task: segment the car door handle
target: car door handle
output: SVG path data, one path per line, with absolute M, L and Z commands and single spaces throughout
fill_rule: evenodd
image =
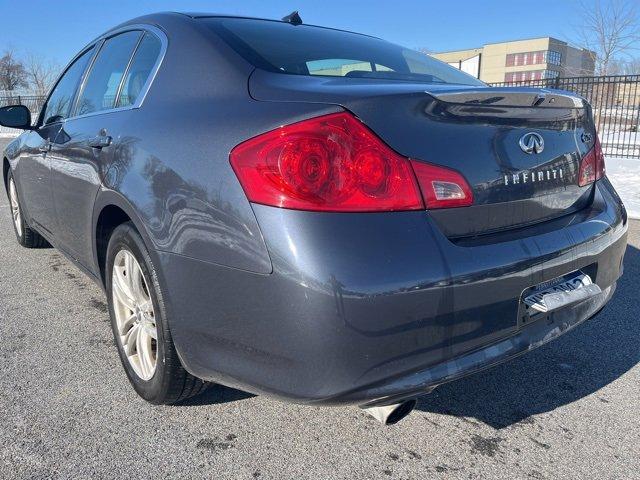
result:
M 106 135 L 98 135 L 95 137 L 89 140 L 89 144 L 91 147 L 100 149 L 103 148 L 110 146 L 112 142 L 112 137 L 105 134 Z

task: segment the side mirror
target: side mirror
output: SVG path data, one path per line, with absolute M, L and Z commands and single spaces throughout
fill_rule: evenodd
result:
M 0 125 L 6 127 L 27 130 L 33 129 L 31 125 L 31 115 L 30 111 L 26 106 L 20 105 L 13 105 L 0 108 Z

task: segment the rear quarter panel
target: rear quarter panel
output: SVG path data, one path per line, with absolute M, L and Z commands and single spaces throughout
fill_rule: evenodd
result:
M 229 152 L 238 143 L 271 129 L 312 116 L 338 111 L 339 107 L 305 104 L 258 102 L 250 98 L 246 87 L 252 68 L 209 32 L 199 30 L 197 22 L 176 17 L 168 20 L 165 26 L 169 42 L 164 60 L 141 108 L 123 112 L 122 135 L 116 140 L 113 160 L 104 179 L 105 189 L 120 193 L 140 217 L 154 249 L 226 266 L 266 274 L 271 272 L 271 262 L 253 211 L 229 163 Z

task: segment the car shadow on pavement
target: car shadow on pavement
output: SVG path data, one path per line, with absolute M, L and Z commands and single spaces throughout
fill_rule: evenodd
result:
M 620 377 L 640 362 L 640 323 L 638 319 L 638 290 L 640 283 L 640 250 L 629 245 L 626 252 L 624 276 L 618 281 L 618 288 L 612 300 L 597 316 L 564 336 L 536 350 L 505 364 L 442 386 L 419 400 L 417 409 L 422 411 L 464 417 L 472 417 L 497 429 L 520 423 L 533 423 L 532 415 L 548 412 L 592 394 L 603 403 L 609 402 L 604 393 L 598 391 Z
M 230 403 L 254 397 L 254 394 L 217 384 L 211 384 L 203 393 L 179 403 L 180 406 L 198 406 L 219 404 Z

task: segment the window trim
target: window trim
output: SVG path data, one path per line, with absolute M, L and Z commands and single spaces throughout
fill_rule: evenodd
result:
M 51 90 L 38 118 L 37 128 L 43 127 L 44 120 L 43 116 L 50 97 L 64 75 L 77 59 L 94 46 L 95 50 L 82 75 L 81 80 L 74 93 L 69 117 L 57 122 L 52 122 L 51 125 L 77 119 L 123 111 L 137 109 L 142 106 L 147 95 L 164 60 L 168 46 L 168 39 L 164 31 L 155 26 L 146 24 L 131 24 L 107 32 L 86 45 L 67 65 Z M 92 70 L 94 63 L 106 40 L 118 35 L 130 31 L 139 31 L 141 34 L 133 50 L 125 71 L 118 87 L 118 95 L 141 41 L 147 33 L 153 34 L 161 43 L 160 53 L 151 71 L 136 100 L 133 104 L 121 107 L 114 107 L 119 100 L 117 96 L 113 108 L 102 110 L 81 115 L 76 115 L 77 103 L 84 88 L 88 76 Z
M 148 32 L 142 30 L 140 35 L 133 50 L 130 58 L 126 66 L 121 79 L 117 88 L 113 107 L 114 109 L 125 108 L 118 106 L 120 102 L 120 96 L 124 87 L 124 84 L 129 73 L 132 64 L 135 58 L 141 44 Z

